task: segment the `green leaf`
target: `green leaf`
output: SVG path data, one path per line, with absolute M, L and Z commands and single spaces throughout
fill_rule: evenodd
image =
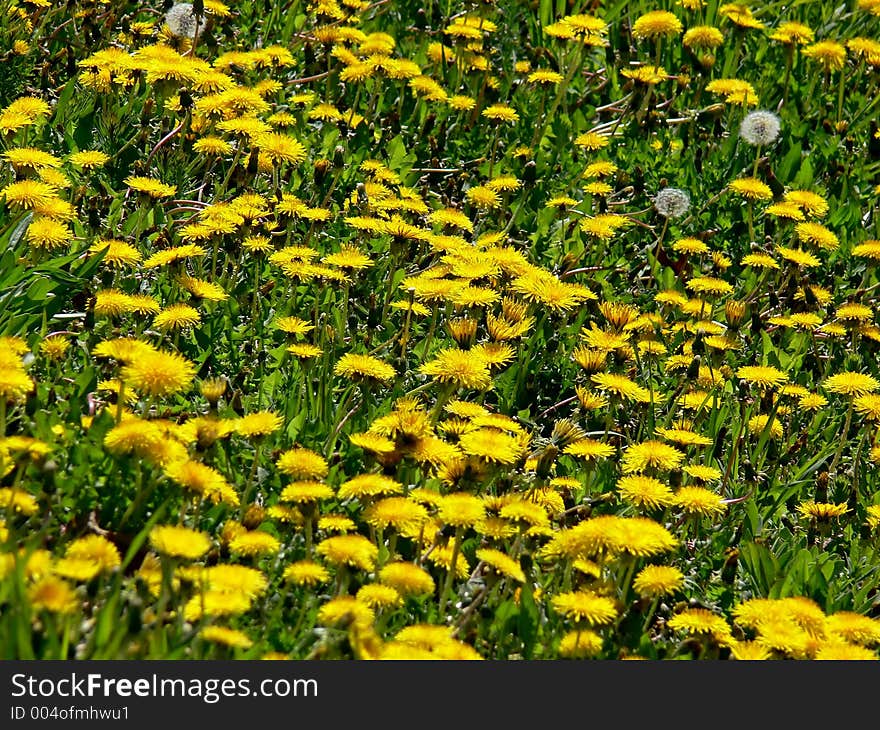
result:
M 768 596 L 777 578 L 778 568 L 777 561 L 766 546 L 753 542 L 749 542 L 740 547 L 740 559 L 757 590 L 760 596 Z

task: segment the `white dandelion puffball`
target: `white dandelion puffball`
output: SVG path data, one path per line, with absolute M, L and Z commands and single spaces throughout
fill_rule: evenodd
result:
M 740 127 L 740 135 L 748 144 L 758 146 L 765 146 L 776 140 L 780 132 L 781 120 L 776 114 L 768 111 L 760 110 L 751 112 L 745 116 Z
M 653 200 L 654 206 L 657 212 L 662 216 L 668 218 L 676 218 L 685 214 L 690 206 L 690 196 L 686 191 L 676 188 L 670 187 L 666 187 L 657 192 Z
M 164 19 L 167 26 L 172 34 L 179 37 L 192 38 L 195 33 L 197 22 L 193 10 L 193 5 L 189 3 L 179 3 L 172 6 L 167 12 Z

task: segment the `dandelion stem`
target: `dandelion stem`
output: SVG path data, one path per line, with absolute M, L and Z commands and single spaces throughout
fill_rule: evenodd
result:
M 116 416 L 116 422 L 117 424 L 121 423 L 123 413 L 125 398 L 125 381 L 120 378 L 119 381 L 119 387 L 117 393 Z M 0 428 L 0 435 L 4 434 L 4 430 Z M 5 408 L 5 404 L 1 404 L 0 407 Z
M 311 514 L 305 518 L 305 548 L 306 556 L 309 557 L 312 555 L 313 545 L 313 518 Z
M 442 590 L 440 594 L 438 607 L 441 622 L 445 613 L 448 596 L 451 590 L 456 569 L 456 565 L 460 549 L 461 541 L 463 534 L 463 527 L 456 527 L 451 557 L 450 566 L 447 572 Z
M 747 207 L 747 214 L 749 233 L 750 241 L 755 243 L 755 238 L 753 204 L 750 200 Z
M 783 83 L 783 95 L 781 105 L 784 107 L 787 103 L 788 98 L 790 77 L 794 59 L 795 43 L 788 46 L 786 53 L 786 65 Z
M 500 131 L 500 125 L 496 125 L 493 136 L 493 140 L 489 162 L 489 166 L 488 175 L 490 179 L 492 177 L 495 161 L 496 154 Z
M 847 411 L 842 431 L 839 437 L 839 443 L 836 451 L 828 471 L 830 475 L 834 475 L 847 439 L 851 423 L 854 407 L 854 399 L 851 399 Z
M 580 67 L 582 56 L 581 47 L 577 47 L 574 52 L 574 58 L 571 59 L 568 72 L 562 82 L 557 86 L 555 98 L 550 110 L 539 122 L 539 127 L 534 137 L 536 141 L 532 144 L 536 145 L 540 143 L 549 120 L 553 119 L 559 106 L 566 94 L 569 86 L 576 73 Z
M 655 597 L 652 601 L 648 611 L 646 614 L 646 618 L 643 624 L 641 632 L 644 635 L 648 630 L 654 617 L 656 611 L 659 604 L 659 597 Z
M 842 119 L 843 106 L 844 102 L 845 78 L 845 74 L 842 69 L 839 73 L 838 98 L 837 111 L 837 116 L 836 120 L 838 125 L 841 123 Z
M 259 463 L 261 458 L 263 448 L 262 437 L 257 444 L 251 469 L 245 487 L 241 503 L 241 508 L 240 515 L 243 516 L 251 499 L 254 482 Z

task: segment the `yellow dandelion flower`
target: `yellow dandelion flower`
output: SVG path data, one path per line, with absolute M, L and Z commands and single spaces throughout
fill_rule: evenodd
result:
M 423 569 L 413 563 L 401 562 L 391 562 L 382 567 L 377 575 L 381 582 L 394 588 L 402 595 L 407 596 L 411 595 L 416 596 L 430 595 L 434 593 L 435 585 L 434 579 Z
M 707 489 L 697 486 L 683 486 L 674 494 L 673 504 L 682 509 L 686 514 L 699 515 L 714 515 L 725 511 L 726 507 L 721 496 Z
M 660 36 L 669 37 L 679 35 L 683 29 L 682 23 L 675 15 L 667 11 L 657 10 L 648 12 L 638 17 L 632 27 L 632 36 L 637 39 L 648 39 Z
M 281 547 L 281 542 L 274 536 L 266 532 L 258 530 L 245 531 L 237 535 L 230 540 L 228 545 L 230 552 L 234 555 L 257 556 L 277 554 Z
M 633 589 L 641 596 L 653 599 L 673 594 L 681 588 L 684 582 L 684 576 L 680 570 L 672 566 L 656 565 L 647 565 L 636 576 L 633 582 Z
M 137 354 L 135 358 L 120 371 L 120 378 L 137 391 L 145 395 L 167 395 L 187 389 L 193 380 L 195 373 L 195 365 L 176 353 L 160 351 L 144 351 Z
M 205 554 L 211 547 L 210 538 L 204 533 L 180 526 L 155 526 L 150 530 L 149 537 L 150 545 L 158 552 L 165 555 L 187 559 L 196 559 Z
M 631 445 L 624 450 L 622 458 L 622 469 L 625 474 L 636 472 L 641 472 L 648 468 L 656 468 L 664 470 L 674 470 L 683 462 L 685 457 L 684 453 L 672 446 L 656 440 L 648 440 L 643 442 Z
M 518 561 L 515 560 L 502 551 L 490 548 L 481 548 L 476 551 L 476 555 L 477 559 L 487 564 L 497 573 L 502 576 L 510 578 L 518 582 L 523 583 L 526 581 L 526 577 Z
M 385 382 L 391 381 L 397 374 L 396 370 L 392 366 L 377 358 L 368 355 L 349 353 L 340 358 L 334 367 L 334 374 L 342 376 L 355 381 L 364 380 L 368 381 Z
M 131 189 L 145 194 L 151 197 L 156 198 L 169 197 L 174 195 L 177 191 L 175 186 L 165 184 L 158 180 L 152 178 L 141 176 L 129 176 L 124 181 Z
M 368 571 L 373 569 L 378 553 L 378 548 L 370 540 L 360 535 L 353 534 L 329 537 L 316 545 L 316 552 L 330 562 L 336 565 L 346 565 Z
M 669 486 L 652 477 L 641 475 L 627 475 L 618 480 L 616 487 L 622 499 L 637 506 L 653 509 L 673 504 L 674 496 Z
M 796 509 L 802 516 L 815 520 L 824 520 L 842 516 L 851 510 L 846 503 L 826 503 L 809 500 L 799 504 Z
M 27 591 L 27 596 L 32 608 L 64 615 L 74 613 L 81 603 L 74 590 L 68 583 L 53 576 L 46 576 L 30 586 Z
M 285 580 L 296 585 L 301 585 L 312 588 L 320 584 L 329 582 L 330 578 L 330 574 L 325 567 L 313 561 L 303 560 L 291 564 L 285 568 L 283 576 Z
M 309 449 L 301 447 L 295 447 L 282 453 L 276 461 L 276 465 L 280 472 L 296 479 L 321 479 L 327 475 L 329 468 L 327 461 L 319 454 Z
M 869 375 L 856 372 L 846 371 L 832 376 L 826 379 L 823 384 L 824 389 L 830 392 L 850 396 L 858 396 L 873 392 L 880 389 L 880 381 Z
M 575 591 L 556 595 L 550 600 L 554 609 L 563 616 L 577 622 L 583 621 L 592 625 L 603 625 L 612 623 L 619 613 L 614 600 L 608 597 L 599 595 L 591 591 Z
M 774 197 L 769 185 L 755 178 L 742 178 L 733 181 L 728 186 L 731 191 L 740 195 L 749 200 L 770 200 Z

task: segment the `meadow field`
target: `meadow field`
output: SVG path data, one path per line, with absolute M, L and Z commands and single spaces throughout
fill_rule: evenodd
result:
M 880 646 L 880 324 L 875 306 L 880 296 L 880 0 L 723 3 L 716 0 L 285 0 L 168 2 L 0 0 L 0 657 L 7 659 L 877 659 Z

